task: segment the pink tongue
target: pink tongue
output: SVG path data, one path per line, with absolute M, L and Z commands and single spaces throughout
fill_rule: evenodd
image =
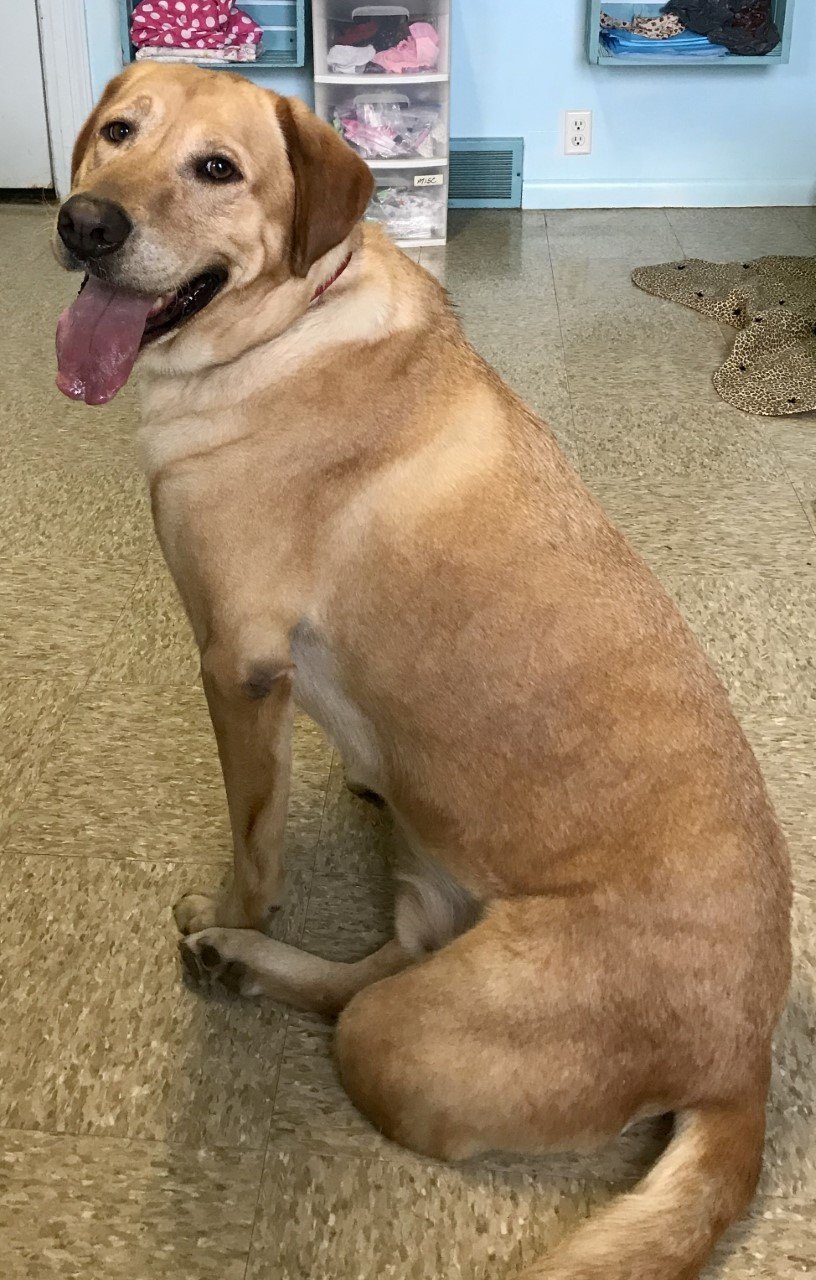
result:
M 146 322 L 153 300 L 108 285 L 91 276 L 76 301 L 63 312 L 58 322 L 56 340 L 58 365 L 57 386 L 66 396 L 93 405 L 104 404 L 111 400 L 127 381 L 137 357 Z

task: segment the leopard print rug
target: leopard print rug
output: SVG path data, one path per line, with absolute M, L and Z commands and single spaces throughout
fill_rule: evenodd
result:
M 695 259 L 639 268 L 632 273 L 633 282 L 647 293 L 683 304 L 738 330 L 731 355 L 713 377 L 714 386 L 723 399 L 748 413 L 772 416 L 789 415 L 816 410 L 816 258 L 771 256 L 749 262 L 717 263 Z

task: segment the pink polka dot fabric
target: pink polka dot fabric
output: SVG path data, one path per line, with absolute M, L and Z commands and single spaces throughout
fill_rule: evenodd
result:
M 233 6 L 233 0 L 142 0 L 134 9 L 130 37 L 136 47 L 173 47 L 183 49 L 220 49 L 242 45 L 259 45 L 263 31 L 249 16 Z

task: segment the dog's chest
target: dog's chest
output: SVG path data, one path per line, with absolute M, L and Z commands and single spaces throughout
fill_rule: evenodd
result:
M 293 685 L 294 698 L 298 705 L 324 729 L 340 751 L 348 774 L 356 781 L 375 790 L 381 783 L 381 759 L 374 727 L 355 702 L 352 691 L 345 687 L 334 655 L 325 638 L 307 623 L 300 623 L 292 636 L 292 654 L 296 669 Z

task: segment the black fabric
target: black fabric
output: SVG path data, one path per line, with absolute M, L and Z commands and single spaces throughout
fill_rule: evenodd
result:
M 392 48 L 409 37 L 409 22 L 401 15 L 385 15 L 367 19 L 361 19 L 355 22 L 335 22 L 332 34 L 332 44 L 341 44 L 359 47 L 364 47 L 370 44 L 379 52 Z
M 707 37 L 714 43 L 723 45 L 733 54 L 748 56 L 764 55 L 772 51 L 780 42 L 780 34 L 773 20 L 771 0 L 671 0 L 662 10 L 677 17 L 687 29 Z

